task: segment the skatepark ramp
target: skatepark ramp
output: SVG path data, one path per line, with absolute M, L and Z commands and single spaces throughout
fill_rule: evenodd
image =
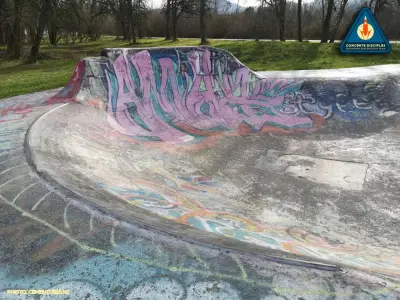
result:
M 86 199 L 88 203 L 119 218 L 206 243 L 277 257 L 346 266 L 392 275 L 400 275 L 400 197 L 399 128 L 400 94 L 400 67 L 396 65 L 340 71 L 331 76 L 320 76 L 318 72 L 309 72 L 302 77 L 289 72 L 269 74 L 253 72 L 227 51 L 209 47 L 183 47 L 143 49 L 105 49 L 99 57 L 80 60 L 68 85 L 46 103 L 79 103 L 84 105 L 63 105 L 43 116 L 32 127 L 27 138 L 36 168 L 63 186 Z

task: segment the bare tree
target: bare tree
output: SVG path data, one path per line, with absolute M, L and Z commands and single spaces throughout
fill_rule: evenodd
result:
M 10 9 L 8 3 L 5 1 L 0 1 L 0 45 L 5 45 L 8 40 L 8 37 L 10 32 L 10 28 L 9 19 Z
M 23 7 L 26 1 L 22 0 L 15 0 L 10 2 L 12 9 L 11 8 L 12 14 L 9 23 L 10 29 L 7 47 L 7 53 L 11 59 L 18 59 L 21 57 L 22 47 L 22 37 L 23 33 L 22 18 Z
M 145 19 L 144 15 L 145 16 L 147 12 L 147 8 L 145 0 L 99 0 L 97 1 L 103 5 L 101 6 L 107 8 L 109 12 L 115 17 L 116 22 L 118 22 L 122 32 L 123 39 L 127 40 L 131 43 L 136 43 L 136 30 L 137 30 L 141 33 L 141 23 L 138 27 L 138 23 Z M 104 8 L 100 12 L 104 13 Z
M 332 43 L 334 43 L 336 35 L 342 20 L 345 12 L 346 6 L 348 2 L 348 0 L 342 0 L 340 6 L 340 10 L 337 16 L 336 24 L 335 25 L 329 42 Z
M 199 16 L 200 22 L 200 30 L 201 44 L 204 45 L 208 43 L 206 36 L 206 26 L 205 22 L 206 14 L 206 0 L 200 0 L 200 18 Z
M 279 24 L 279 35 L 280 41 L 285 41 L 285 27 L 286 7 L 286 0 L 272 0 L 272 2 Z
M 275 14 L 275 16 L 278 22 L 279 28 L 279 37 L 281 41 L 285 41 L 285 27 L 286 9 L 287 1 L 285 0 L 261 0 L 260 11 L 265 12 L 265 8 L 272 8 Z
M 36 63 L 43 35 L 46 25 L 54 19 L 55 15 L 55 5 L 56 7 L 55 0 L 31 0 L 30 7 L 37 12 L 38 17 L 36 21 L 37 22 L 37 26 L 35 35 L 31 49 L 30 54 L 28 61 L 30 63 Z
M 134 10 L 132 0 L 126 0 L 128 10 L 127 11 L 127 25 L 128 39 L 129 43 L 135 44 L 136 42 L 136 35 L 135 30 L 136 20 L 134 17 Z
M 303 41 L 302 34 L 302 0 L 298 0 L 297 11 L 298 29 L 298 37 L 297 37 L 299 42 L 301 42 Z
M 146 21 L 149 10 L 144 0 L 137 0 L 136 5 L 136 13 L 137 27 L 138 37 L 141 38 L 143 37 L 143 26 L 146 25 Z
M 321 43 L 325 43 L 328 42 L 329 37 L 330 25 L 331 19 L 333 12 L 334 4 L 334 0 L 328 0 L 328 2 L 326 14 L 323 25 L 322 32 Z
M 165 14 L 166 18 L 165 33 L 166 40 L 170 40 L 171 38 L 170 30 L 170 26 L 171 8 L 171 1 L 173 0 L 167 0 Z
M 215 5 L 215 0 L 211 0 L 207 1 L 211 7 L 210 18 L 207 11 L 206 27 L 207 31 L 207 38 L 226 38 L 279 39 L 279 23 L 276 18 L 276 14 L 273 6 L 271 6 L 269 0 L 262 1 L 260 6 L 256 8 L 249 8 L 238 14 L 233 14 L 228 11 L 225 15 L 220 11 L 216 15 L 214 11 Z M 334 0 L 329 28 L 329 32 L 327 40 L 341 38 L 346 32 L 347 27 L 352 22 L 354 14 L 357 13 L 362 5 L 362 2 L 353 2 L 347 0 L 347 4 L 343 7 L 343 0 Z M 302 0 L 302 39 L 317 39 L 321 40 L 322 29 L 321 20 L 321 13 L 322 9 L 320 0 L 306 2 Z M 388 38 L 393 40 L 400 39 L 400 31 L 396 30 L 400 25 L 400 10 L 396 0 L 388 0 L 388 3 L 382 9 L 378 19 Z M 285 39 L 298 39 L 298 1 L 293 2 L 287 2 L 285 21 Z M 196 15 L 185 15 L 177 25 L 177 31 L 184 36 L 196 38 L 201 36 L 200 25 L 196 6 Z M 159 11 L 154 11 L 149 17 L 148 27 L 150 35 L 157 36 L 164 35 L 165 27 L 165 14 L 160 14 Z M 327 11 L 328 0 L 326 0 L 325 11 Z M 395 2 L 397 6 L 393 6 Z
M 172 38 L 175 42 L 177 39 L 177 24 L 180 17 L 184 14 L 193 14 L 194 8 L 194 1 L 192 0 L 170 0 L 171 2 L 171 7 L 172 27 Z
M 400 6 L 400 0 L 370 0 L 369 7 L 374 13 L 377 17 L 381 11 L 386 7 L 390 8 L 394 8 L 396 5 Z

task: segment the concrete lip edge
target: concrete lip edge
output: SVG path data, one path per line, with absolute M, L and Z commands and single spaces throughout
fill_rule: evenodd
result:
M 133 220 L 122 214 L 107 210 L 105 206 L 100 205 L 76 193 L 53 178 L 46 170 L 42 170 L 39 166 L 35 153 L 35 148 L 33 145 L 32 134 L 40 122 L 45 120 L 47 116 L 56 110 L 60 109 L 68 104 L 58 106 L 37 118 L 31 125 L 26 133 L 24 143 L 24 151 L 29 165 L 39 177 L 43 179 L 47 182 L 56 190 L 61 191 L 64 195 L 68 195 L 79 209 L 89 209 L 116 221 L 121 221 L 132 226 L 125 226 L 125 229 L 132 230 L 136 227 L 147 229 L 166 235 L 170 235 L 190 243 L 194 243 L 213 248 L 217 248 L 227 251 L 231 250 L 249 254 L 257 254 L 270 261 L 295 266 L 311 268 L 328 271 L 343 271 L 343 268 L 351 269 L 351 267 L 331 264 L 330 262 L 318 259 L 301 256 L 277 250 L 270 249 L 223 236 L 219 236 L 213 233 L 204 232 L 198 229 L 166 219 L 162 219 L 154 214 L 135 206 L 136 211 L 130 210 L 134 215 Z M 116 199 L 117 197 L 107 192 L 103 192 L 108 199 Z M 162 229 L 168 224 L 168 230 Z M 145 221 L 146 217 L 151 223 Z

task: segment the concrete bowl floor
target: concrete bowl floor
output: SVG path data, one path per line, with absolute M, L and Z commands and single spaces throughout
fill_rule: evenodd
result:
M 37 120 L 30 129 L 27 140 L 32 160 L 38 171 L 79 195 L 96 207 L 128 222 L 139 223 L 196 240 L 277 256 L 302 258 L 309 261 L 326 262 L 396 276 L 400 275 L 399 184 L 400 123 L 397 115 L 369 128 L 346 130 L 346 125 L 325 129 L 313 134 L 300 133 L 288 135 L 263 134 L 235 135 L 223 134 L 209 139 L 207 144 L 199 146 L 169 144 L 161 142 L 139 142 L 110 128 L 105 111 L 76 104 L 67 104 L 54 109 Z

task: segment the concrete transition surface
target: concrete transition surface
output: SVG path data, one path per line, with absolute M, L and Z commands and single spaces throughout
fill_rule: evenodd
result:
M 399 216 L 399 148 L 398 113 L 400 109 L 400 77 L 393 74 L 344 80 L 332 79 L 264 78 L 247 68 L 228 52 L 212 48 L 188 48 L 169 49 L 105 49 L 101 58 L 82 60 L 78 65 L 70 84 L 47 102 L 76 101 L 101 110 L 80 106 L 69 106 L 58 109 L 40 120 L 32 128 L 30 143 L 36 165 L 57 181 L 101 208 L 129 221 L 139 221 L 162 230 L 224 245 L 277 256 L 296 256 L 390 274 L 400 274 Z M 187 225 L 203 231 L 199 232 L 175 223 Z M 117 196 L 112 201 L 107 196 Z M 245 243 L 239 245 L 234 239 Z
M 25 101 L 10 100 L 2 102 L 0 120 L 4 125 L 0 131 L 0 185 L 1 241 L 0 298 L 14 297 L 6 294 L 6 289 L 26 289 L 39 282 L 42 288 L 73 289 L 72 299 L 272 299 L 395 299 L 399 296 L 400 261 L 399 156 L 400 66 L 382 67 L 373 74 L 367 72 L 373 68 L 355 69 L 322 78 L 312 71 L 302 78 L 289 73 L 272 74 L 252 72 L 228 52 L 208 47 L 129 49 L 106 49 L 100 58 L 88 58 L 79 62 L 69 84 L 55 95 L 26 96 Z M 85 105 L 60 104 L 77 102 Z

